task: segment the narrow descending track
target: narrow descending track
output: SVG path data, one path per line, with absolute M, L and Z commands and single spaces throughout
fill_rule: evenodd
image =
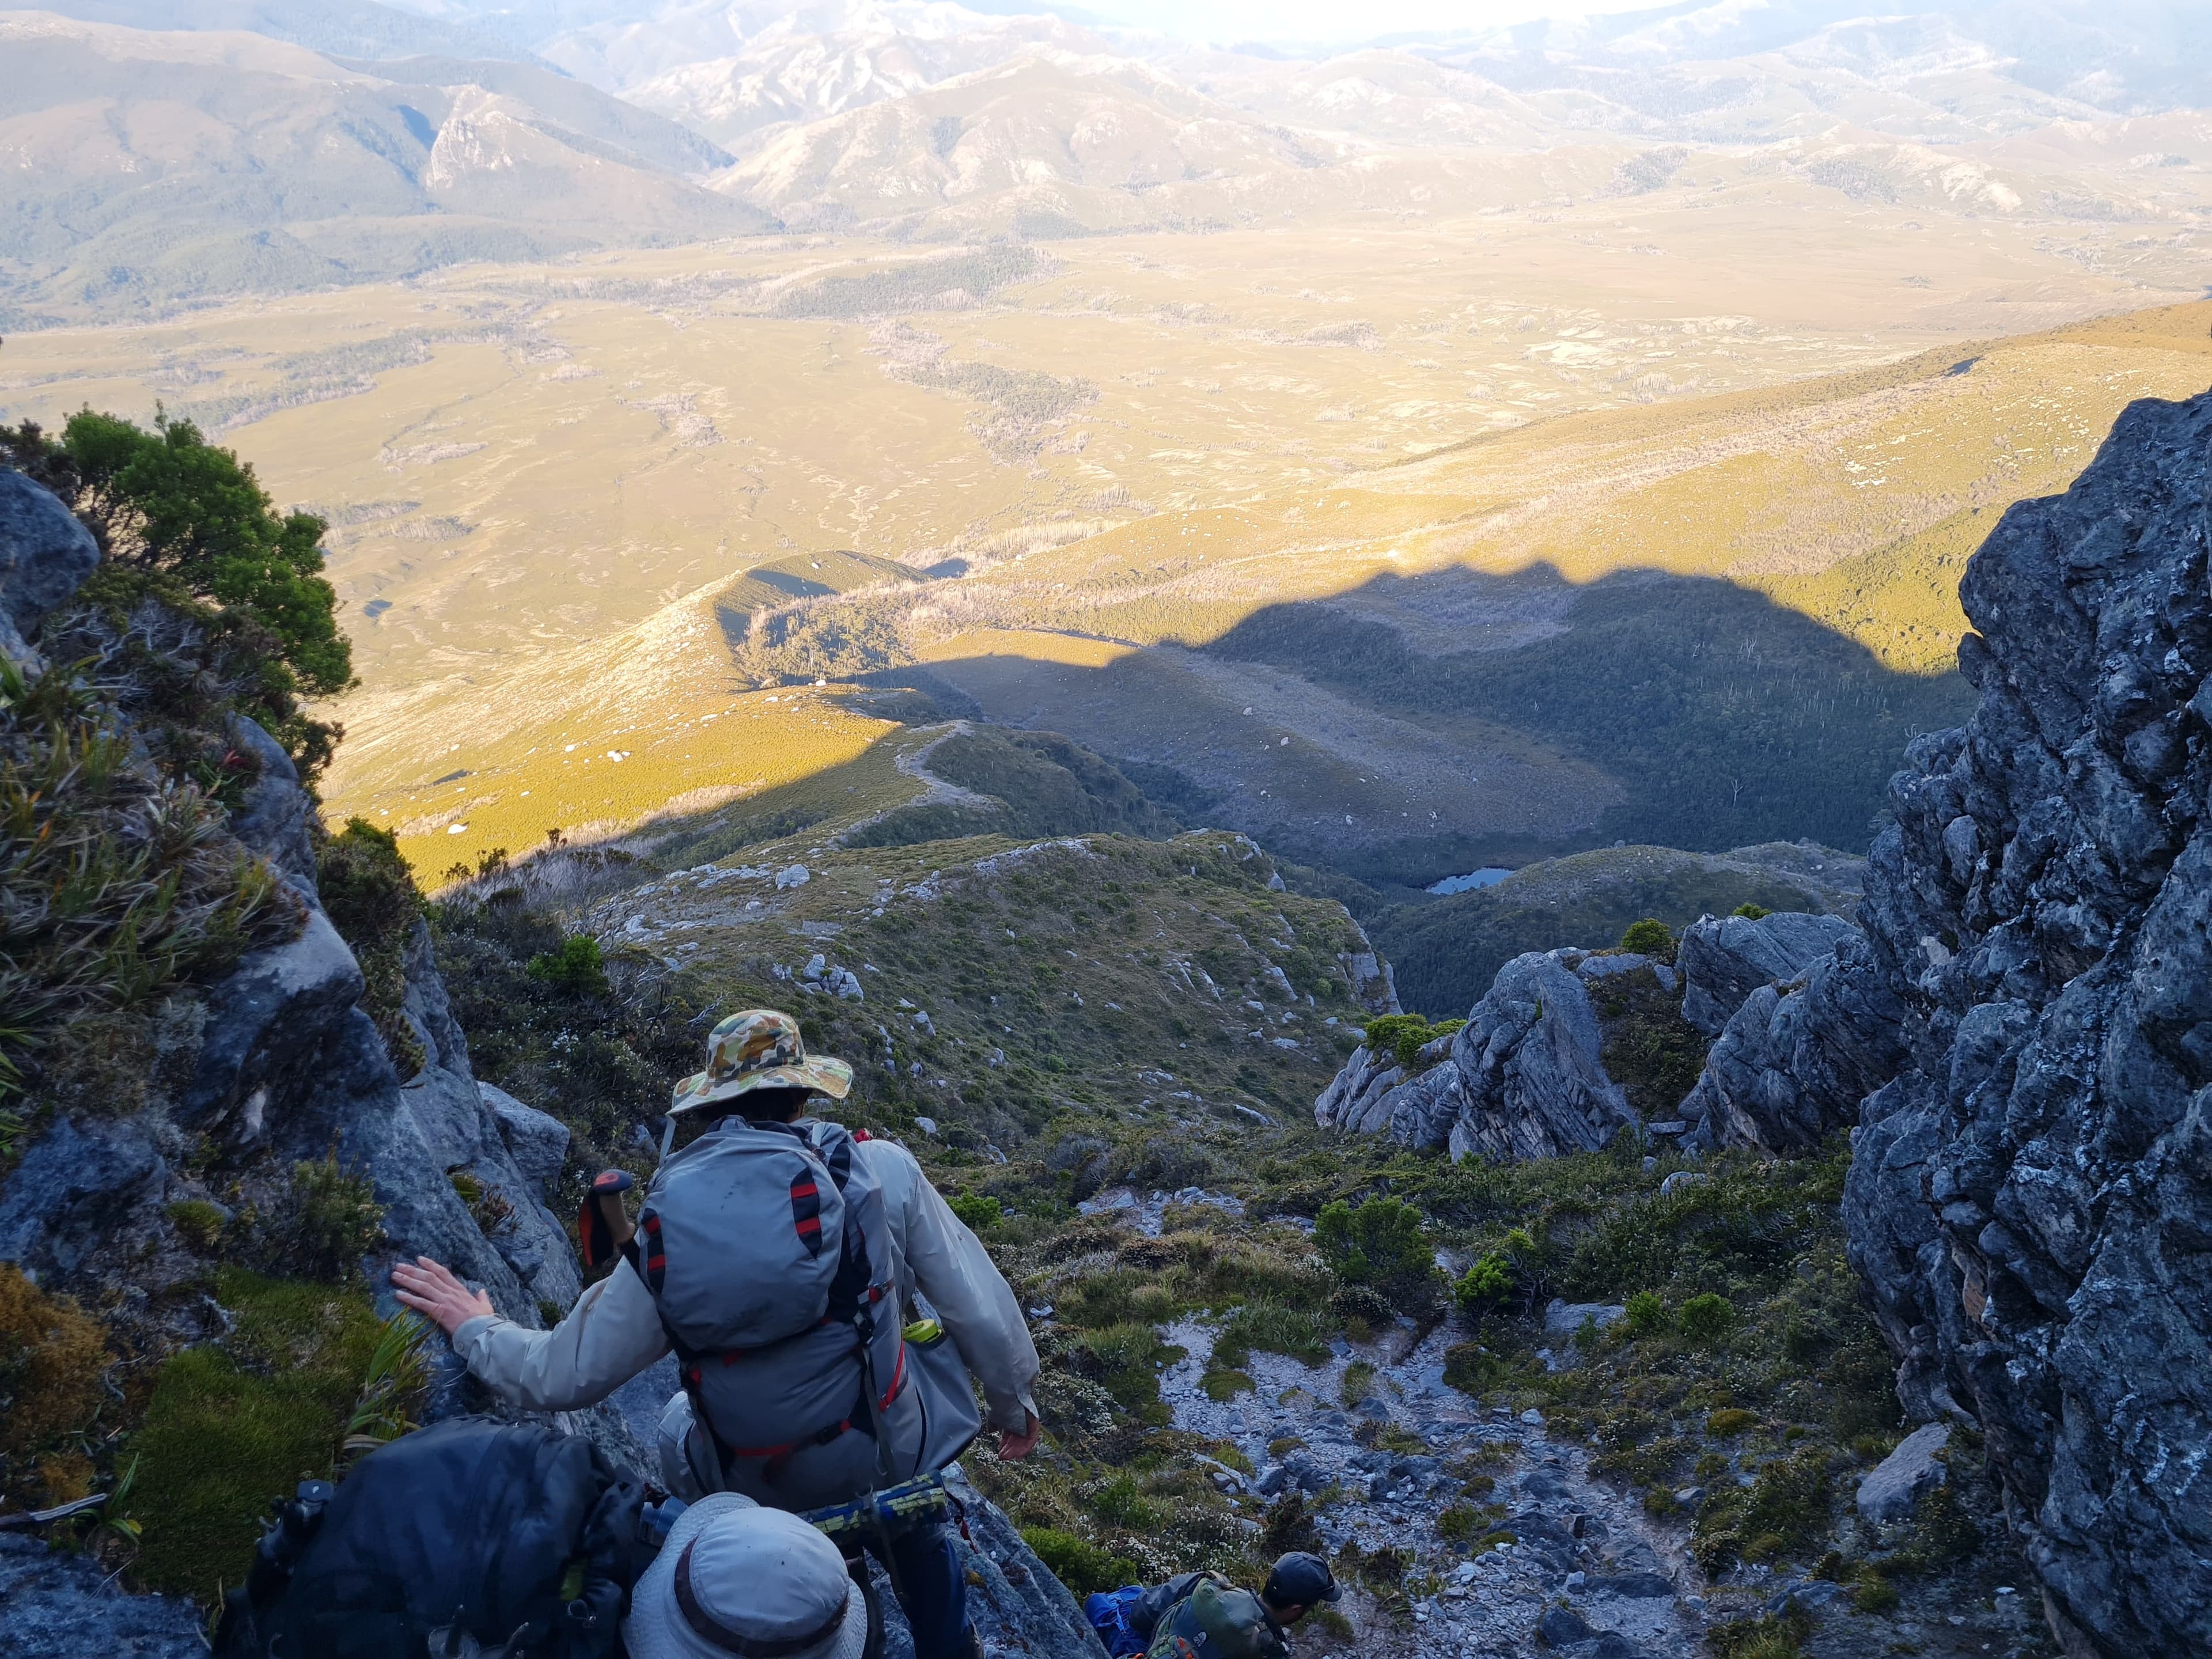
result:
M 1208 1322 L 1185 1320 L 1163 1328 L 1166 1340 L 1187 1351 L 1159 1379 L 1177 1429 L 1239 1446 L 1258 1473 L 1249 1480 L 1225 1474 L 1255 1498 L 1255 1512 L 1279 1492 L 1340 1492 L 1317 1512 L 1317 1525 L 1333 1553 L 1354 1540 L 1364 1553 L 1390 1547 L 1411 1553 L 1410 1583 L 1433 1578 L 1442 1588 L 1412 1599 L 1410 1620 L 1392 1615 L 1360 1587 L 1346 1584 L 1346 1607 L 1359 1634 L 1332 1648 L 1318 1632 L 1300 1639 L 1301 1652 L 1404 1659 L 1504 1659 L 1536 1654 L 1538 1621 L 1563 1598 L 1593 1636 L 1615 1632 L 1620 1641 L 1590 1649 L 1615 1659 L 1691 1659 L 1704 1652 L 1705 1607 L 1677 1536 L 1669 1536 L 1634 1503 L 1587 1477 L 1584 1449 L 1548 1439 L 1540 1413 L 1484 1408 L 1443 1382 L 1445 1351 L 1457 1337 L 1448 1327 L 1426 1334 L 1401 1324 L 1358 1346 L 1342 1340 L 1321 1366 L 1255 1351 L 1244 1368 L 1255 1388 L 1223 1403 L 1200 1388 L 1216 1334 Z M 1468 1484 L 1450 1472 L 1474 1458 L 1496 1486 L 1468 1501 L 1503 1505 L 1512 1545 L 1484 1548 L 1445 1539 L 1437 1522 Z M 1425 1442 L 1425 1454 L 1363 1446 L 1354 1435 L 1366 1419 Z M 1372 1384 L 1352 1407 L 1340 1407 L 1346 1373 L 1356 1362 L 1373 1366 Z M 1269 1449 L 1291 1438 L 1304 1443 L 1276 1457 Z M 1555 1622 L 1548 1636 L 1577 1633 Z

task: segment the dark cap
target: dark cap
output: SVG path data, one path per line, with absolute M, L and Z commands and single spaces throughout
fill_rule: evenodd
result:
M 1325 1559 L 1307 1552 L 1291 1552 L 1281 1556 L 1271 1569 L 1262 1592 L 1267 1600 L 1278 1607 L 1304 1606 L 1337 1601 L 1342 1594 Z

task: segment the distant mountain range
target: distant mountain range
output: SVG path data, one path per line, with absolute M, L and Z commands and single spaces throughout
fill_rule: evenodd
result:
M 538 258 L 589 247 L 691 240 L 757 230 L 769 222 L 750 205 L 693 181 L 731 159 L 695 133 L 539 65 L 416 56 L 394 64 L 326 56 L 252 32 L 153 32 L 20 11 L 0 14 L 0 155 L 8 156 L 0 263 L 17 325 L 56 303 L 112 313 L 242 289 L 283 289 L 386 278 L 460 260 Z
M 2109 6 L 1969 3 L 1863 17 L 1835 0 L 1734 1 L 1390 42 L 1326 56 L 1197 46 L 1036 11 L 1002 15 L 934 0 L 56 0 L 48 12 L 0 12 L 0 152 L 15 157 L 0 210 L 0 321 L 123 313 L 228 292 L 383 280 L 467 259 L 537 259 L 591 248 L 694 240 L 781 227 L 939 240 L 1216 228 L 1334 212 L 1467 213 L 1663 186 L 1703 151 L 1729 173 L 1792 171 L 1851 200 L 2070 220 L 2190 222 L 2211 148 L 2212 9 L 2123 0 Z

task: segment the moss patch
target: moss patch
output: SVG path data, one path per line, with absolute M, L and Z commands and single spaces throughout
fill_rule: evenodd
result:
M 365 1291 L 270 1279 L 227 1267 L 217 1273 L 212 1291 L 236 1322 L 222 1344 L 185 1350 L 166 1360 L 157 1373 L 144 1419 L 128 1443 L 140 1467 L 127 1511 L 144 1529 L 135 1575 L 148 1587 L 211 1600 L 222 1585 L 240 1583 L 269 1506 L 302 1480 L 330 1477 L 380 1329 Z

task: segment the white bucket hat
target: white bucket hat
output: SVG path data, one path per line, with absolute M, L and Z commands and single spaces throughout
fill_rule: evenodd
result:
M 676 1522 L 664 1547 L 635 1586 L 623 1632 L 629 1659 L 858 1659 L 868 1635 L 866 1606 L 836 1547 L 815 1528 L 790 1513 L 762 1508 L 738 1493 L 714 1493 L 690 1507 Z

